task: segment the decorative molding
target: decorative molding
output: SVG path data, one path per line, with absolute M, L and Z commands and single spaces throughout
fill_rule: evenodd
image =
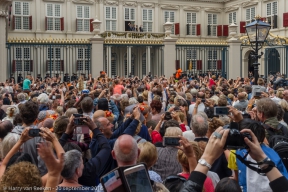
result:
M 258 1 L 247 1 L 242 3 L 242 7 L 245 8 L 251 6 L 259 4 L 258 3 Z
M 175 10 L 179 9 L 179 5 L 174 5 L 170 4 L 168 5 L 161 5 L 161 8 L 164 9 L 171 9 Z
M 148 8 L 154 8 L 155 6 L 155 4 L 153 3 L 142 3 L 141 7 Z
M 204 10 L 207 12 L 222 12 L 223 10 L 223 8 L 205 8 Z
M 229 7 L 225 8 L 225 12 L 229 12 L 238 10 L 239 8 L 239 6 L 232 6 L 234 7 Z
M 72 2 L 76 4 L 81 4 L 79 3 L 84 4 L 88 4 L 93 5 L 94 3 L 94 1 L 92 0 L 72 0 Z
M 58 3 L 56 2 L 60 3 L 64 3 L 66 1 L 64 0 L 42 0 L 45 2 L 55 2 Z
M 201 10 L 201 7 L 197 6 L 199 7 L 191 6 L 184 6 L 183 9 L 185 11 L 196 11 L 197 12 Z
M 109 6 L 114 5 L 118 6 L 119 2 L 115 1 L 107 1 L 105 0 L 104 3 L 104 5 L 111 5 Z
M 4 10 L 0 10 L 0 17 L 7 17 L 8 15 L 8 11 Z
M 129 6 L 127 7 L 131 6 L 129 7 L 133 6 L 137 7 L 137 2 L 136 1 L 134 2 L 124 2 L 123 6 Z

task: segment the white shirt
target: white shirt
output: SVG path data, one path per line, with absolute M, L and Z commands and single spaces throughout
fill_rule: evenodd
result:
M 201 102 L 198 106 L 197 112 L 201 112 L 199 111 L 204 112 L 205 108 L 205 107 L 204 103 Z M 189 106 L 189 109 L 188 114 L 192 115 L 194 110 L 195 104 L 193 104 Z

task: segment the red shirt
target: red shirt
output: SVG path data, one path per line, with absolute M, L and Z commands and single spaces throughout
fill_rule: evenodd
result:
M 154 130 L 151 132 L 151 137 L 153 145 L 154 144 L 158 142 L 163 142 L 163 139 L 159 132 L 158 132 Z
M 124 90 L 124 86 L 120 84 L 116 85 L 115 85 L 113 89 L 113 94 L 120 94 L 121 95 L 122 94 L 122 90 Z
M 216 85 L 215 81 L 211 78 L 210 77 L 209 84 L 209 88 L 210 88 L 214 85 Z
M 204 186 L 205 192 L 214 192 L 214 188 L 213 183 L 211 179 L 212 178 L 206 177 L 206 179 L 203 186 Z M 181 173 L 177 174 L 183 177 L 184 177 L 187 181 L 190 175 L 190 173 Z

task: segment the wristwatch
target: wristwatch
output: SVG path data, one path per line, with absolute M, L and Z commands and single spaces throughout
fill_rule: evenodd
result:
M 205 159 L 199 159 L 198 163 L 209 168 L 210 170 L 212 166 L 208 163 L 207 163 Z

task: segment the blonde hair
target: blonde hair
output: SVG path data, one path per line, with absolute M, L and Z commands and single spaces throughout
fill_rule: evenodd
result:
M 278 103 L 284 111 L 288 111 L 288 102 L 287 101 L 282 99 L 282 101 L 281 99 Z
M 66 112 L 65 113 L 65 117 L 66 115 L 69 119 L 70 118 L 72 114 L 78 113 L 78 110 L 75 108 L 68 108 Z
M 82 75 L 79 79 L 78 83 L 79 83 L 78 91 L 82 91 L 84 88 L 84 83 Z
M 188 159 L 184 152 L 183 151 L 179 149 L 177 155 L 177 159 L 178 161 L 184 169 L 189 170 L 189 164 Z M 201 157 L 203 153 L 201 149 L 199 148 L 198 143 L 193 141 L 194 142 L 190 142 L 193 148 L 193 150 L 196 160 L 198 161 Z
M 165 133 L 164 137 L 165 136 L 175 137 L 180 135 L 181 137 L 183 134 L 182 130 L 178 127 L 168 127 L 165 132 Z
M 140 154 L 138 158 L 137 162 L 142 162 L 146 164 L 148 169 L 153 166 L 156 162 L 158 158 L 158 154 L 155 145 L 149 142 L 142 142 L 144 143 L 139 143 L 137 144 L 139 149 L 140 149 Z

